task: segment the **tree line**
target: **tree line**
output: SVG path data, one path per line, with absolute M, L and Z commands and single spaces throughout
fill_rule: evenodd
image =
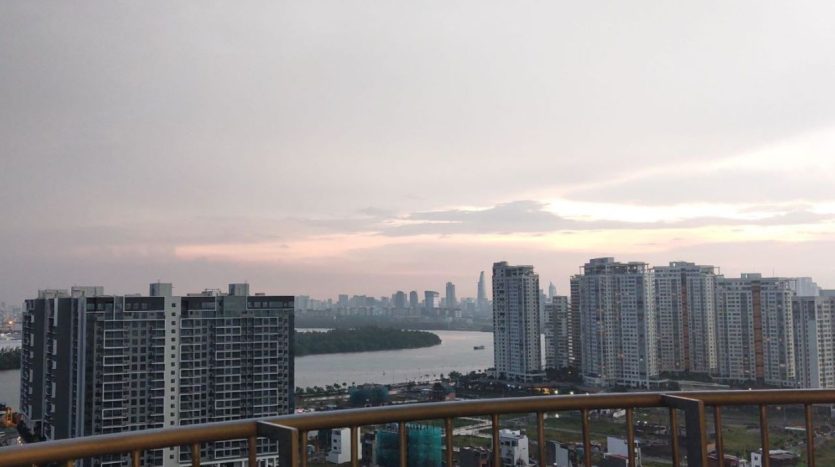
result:
M 21 352 L 20 348 L 5 348 L 0 350 L 0 370 L 9 370 L 20 369 L 20 364 Z
M 340 353 L 408 349 L 429 347 L 441 344 L 440 337 L 430 332 L 384 328 L 370 326 L 356 329 L 337 329 L 326 331 L 301 332 L 295 333 L 295 356 L 319 354 Z

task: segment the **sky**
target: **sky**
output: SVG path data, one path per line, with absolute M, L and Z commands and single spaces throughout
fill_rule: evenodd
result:
M 744 272 L 813 277 L 821 286 L 835 288 L 835 30 L 835 3 L 823 1 L 579 2 L 418 1 L 78 2 L 0 1 L 0 299 L 16 304 L 42 289 L 97 284 L 114 293 L 146 292 L 149 281 L 169 281 L 179 294 L 246 280 L 261 292 L 334 297 L 339 293 L 389 295 L 396 290 L 442 290 L 446 280 L 457 283 L 459 296 L 474 295 L 478 272 L 498 261 L 535 265 L 544 288 L 551 280 L 566 294 L 569 279 L 588 258 L 604 256 L 659 265 L 678 259 L 719 266 L 726 276 Z

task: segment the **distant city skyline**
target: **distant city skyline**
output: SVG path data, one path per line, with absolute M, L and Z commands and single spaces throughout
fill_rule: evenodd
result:
M 395 282 L 391 289 L 367 282 L 355 289 L 349 290 L 331 286 L 323 287 L 324 290 L 335 290 L 330 294 L 326 292 L 321 294 L 290 290 L 281 285 L 261 281 L 257 282 L 242 280 L 237 281 L 249 284 L 254 288 L 278 294 L 298 296 L 306 296 L 313 299 L 324 300 L 332 299 L 336 304 L 341 296 L 366 296 L 375 298 L 390 297 L 400 291 L 404 291 L 408 295 L 410 291 L 417 291 L 420 302 L 423 303 L 425 291 L 445 291 L 447 283 L 452 285 L 459 300 L 468 299 L 478 300 L 478 281 L 483 271 L 478 271 L 460 281 L 450 280 L 444 275 L 440 279 L 425 281 L 426 287 L 416 287 L 411 281 Z M 66 289 L 68 284 L 76 286 L 100 286 L 116 294 L 124 294 L 141 293 L 147 278 L 141 279 L 135 284 L 131 283 L 121 287 L 115 284 L 124 283 L 112 277 L 95 281 L 81 281 L 70 278 L 61 282 L 41 284 L 21 292 L 24 298 L 18 302 L 0 296 L 0 302 L 5 302 L 8 308 L 20 308 L 25 298 L 43 289 Z M 727 277 L 738 277 L 742 274 L 757 273 L 767 276 L 793 278 L 810 278 L 822 289 L 835 289 L 835 280 L 831 283 L 823 282 L 817 277 L 802 273 L 793 275 L 774 273 L 775 269 L 754 270 L 743 269 L 738 272 L 730 272 L 717 263 L 716 272 Z M 550 294 L 550 286 L 555 285 L 555 295 L 570 295 L 570 277 L 581 271 L 585 257 L 567 276 L 547 278 L 544 274 L 537 274 L 543 278 L 540 288 L 546 295 Z M 177 285 L 176 293 L 184 294 L 201 292 L 207 288 L 205 284 L 197 286 L 182 285 L 162 275 L 162 282 L 171 282 Z M 645 261 L 643 257 L 637 257 L 626 261 L 641 261 L 653 266 L 663 267 L 670 263 L 682 261 L 699 263 L 691 258 L 669 259 L 662 259 L 657 262 Z M 209 289 L 221 289 L 236 278 L 232 278 Z M 534 261 L 523 264 L 536 264 L 537 270 L 550 268 L 545 263 L 541 268 Z M 198 283 L 192 278 L 184 277 L 182 283 Z M 492 296 L 488 289 L 486 296 L 487 300 L 492 300 Z M 612 255 L 603 255 L 598 258 L 615 257 Z M 360 283 L 363 276 L 356 276 Z M 439 293 L 445 299 L 444 292 Z
M 720 265 L 729 276 L 756 270 L 767 275 L 815 277 L 821 284 L 835 284 L 835 98 L 835 30 L 826 19 L 835 16 L 835 3 L 761 1 L 720 6 L 706 1 L 690 4 L 593 2 L 543 3 L 527 7 L 491 2 L 356 4 L 313 1 L 215 8 L 199 2 L 123 5 L 84 0 L 34 9 L 29 1 L 0 1 L 0 268 L 0 299 L 18 304 L 39 287 L 99 283 L 111 290 L 139 291 L 148 277 L 173 282 L 186 290 L 240 280 L 277 293 L 334 296 L 349 290 L 382 296 L 405 286 L 442 291 L 446 280 L 458 284 L 457 295 L 474 295 L 474 275 L 500 258 L 514 264 L 536 264 L 538 273 L 565 294 L 569 277 L 589 258 L 608 256 L 657 264 L 681 260 Z

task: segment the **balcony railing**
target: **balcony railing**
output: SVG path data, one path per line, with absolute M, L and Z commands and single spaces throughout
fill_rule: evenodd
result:
M 759 428 L 764 467 L 770 467 L 769 450 L 768 407 L 778 405 L 800 405 L 804 407 L 807 465 L 815 467 L 815 440 L 812 406 L 816 404 L 835 404 L 835 390 L 761 390 L 743 391 L 602 394 L 570 396 L 546 396 L 416 404 L 289 415 L 269 418 L 234 421 L 52 441 L 0 449 L 0 466 L 31 465 L 59 462 L 71 467 L 76 460 L 114 454 L 130 455 L 132 467 L 140 467 L 143 451 L 190 445 L 192 466 L 200 465 L 201 443 L 231 440 L 247 440 L 249 466 L 255 466 L 258 438 L 278 440 L 281 466 L 307 467 L 307 433 L 314 430 L 349 427 L 351 436 L 351 466 L 359 466 L 358 439 L 360 426 L 399 423 L 400 467 L 408 467 L 406 422 L 440 419 L 444 421 L 446 466 L 453 466 L 453 420 L 458 417 L 490 416 L 491 422 L 492 446 L 499 446 L 499 429 L 500 415 L 525 413 L 536 414 L 538 460 L 546 460 L 545 413 L 577 410 L 581 415 L 583 462 L 586 467 L 592 466 L 591 448 L 590 411 L 601 409 L 625 409 L 626 437 L 629 465 L 635 467 L 635 408 L 665 408 L 669 415 L 672 465 L 679 467 L 682 452 L 679 443 L 678 417 L 683 411 L 686 432 L 684 452 L 688 466 L 708 466 L 706 408 L 712 408 L 715 427 L 715 449 L 717 459 L 725 459 L 722 432 L 722 408 L 729 406 L 756 406 L 759 410 Z M 500 449 L 492 449 L 492 466 L 501 466 Z

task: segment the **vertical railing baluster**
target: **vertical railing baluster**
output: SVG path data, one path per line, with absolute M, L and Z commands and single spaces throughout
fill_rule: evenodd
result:
M 402 421 L 399 424 L 399 459 L 400 467 L 408 467 L 408 431 L 406 422 Z
M 351 467 L 359 467 L 359 454 L 357 449 L 358 439 L 358 426 L 350 426 L 351 450 Z
M 716 450 L 718 458 L 718 463 L 719 467 L 724 467 L 724 446 L 722 430 L 722 420 L 721 407 L 717 405 L 713 406 L 714 412 L 714 418 L 715 440 Z
M 768 414 L 767 412 L 768 406 L 764 404 L 760 404 L 759 407 L 760 429 L 761 433 L 762 459 L 762 467 L 770 467 L 769 442 Z
M 248 463 L 250 467 L 257 466 L 257 436 L 251 436 L 247 439 L 248 455 Z
M 446 451 L 445 455 L 446 463 L 447 467 L 453 467 L 453 447 L 454 426 L 452 418 L 447 418 L 444 420 L 445 434 L 445 447 Z
M 589 413 L 588 409 L 581 409 L 582 428 L 582 432 L 584 452 L 584 465 L 587 467 L 592 467 L 591 448 L 590 434 Z
M 635 450 L 635 442 L 634 419 L 634 412 L 633 408 L 627 408 L 626 411 L 627 437 L 628 461 L 630 467 L 636 467 Z
M 670 407 L 669 409 L 669 413 L 671 436 L 672 455 L 673 467 L 680 467 L 680 457 L 679 434 L 678 416 L 677 409 Z
M 299 446 L 301 451 L 300 456 L 300 467 L 307 467 L 308 461 L 307 442 L 308 432 L 303 430 L 299 432 Z
M 499 418 L 498 414 L 492 414 L 491 418 L 492 424 L 492 444 L 493 466 L 501 466 L 500 448 L 499 427 Z
M 815 442 L 812 406 L 809 404 L 805 404 L 804 409 L 806 431 L 807 453 L 807 467 L 815 467 Z
M 191 446 L 191 463 L 192 467 L 199 467 L 201 460 L 200 443 L 193 443 Z
M 133 450 L 131 454 L 131 463 L 132 467 L 141 467 L 140 459 L 141 453 L 139 450 Z
M 546 462 L 546 449 L 545 445 L 546 443 L 544 425 L 544 412 L 537 412 L 537 427 L 538 445 L 539 463 L 540 467 L 545 467 L 547 463 Z
M 701 400 L 684 397 L 677 395 L 668 395 L 666 394 L 661 396 L 665 404 L 670 408 L 684 411 L 686 432 L 687 465 L 691 467 L 708 467 L 707 437 L 706 428 L 704 402 Z
M 285 467 L 300 467 L 299 456 L 301 448 L 300 443 L 301 436 L 297 428 L 266 421 L 257 421 L 255 433 L 248 438 L 249 450 L 248 455 L 250 460 L 256 458 L 257 449 L 255 437 L 264 437 L 278 444 L 278 465 Z M 355 455 L 355 450 L 351 449 L 352 457 Z M 352 429 L 352 440 L 356 435 Z

